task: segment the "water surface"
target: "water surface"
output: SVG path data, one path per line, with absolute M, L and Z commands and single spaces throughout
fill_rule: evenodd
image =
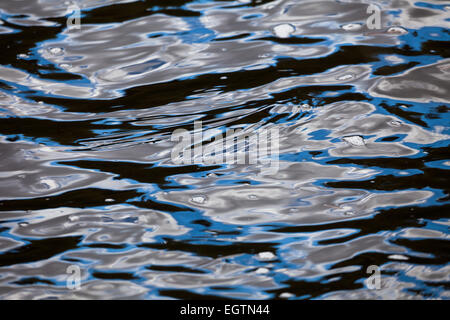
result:
M 71 2 L 81 7 L 81 30 L 67 28 L 69 2 L 52 0 L 2 1 L 0 5 L 0 226 L 0 299 L 187 299 L 198 298 L 265 299 L 448 299 L 450 275 L 449 252 L 450 196 L 449 182 L 450 38 L 450 1 L 293 1 L 83 0 Z M 194 120 L 219 133 L 235 127 L 249 130 L 276 128 L 280 134 L 279 171 L 261 176 L 261 164 L 175 165 L 171 158 L 171 134 L 177 129 L 194 130 Z M 381 29 L 370 30 L 366 25 L 368 4 L 376 3 L 381 11 Z M 81 289 L 68 289 L 66 268 L 74 265 L 81 269 Z M 381 268 L 381 288 L 372 291 L 366 282 L 371 264 Z

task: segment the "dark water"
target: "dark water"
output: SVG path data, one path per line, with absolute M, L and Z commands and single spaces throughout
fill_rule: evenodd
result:
M 368 1 L 281 1 L 85 0 L 76 2 L 81 8 L 81 29 L 67 29 L 68 4 L 57 0 L 0 1 L 0 297 L 4 299 L 234 298 L 243 299 L 297 298 L 324 299 L 446 299 L 450 297 L 449 231 L 450 217 L 449 158 L 450 1 L 380 1 L 382 28 L 370 30 L 366 25 Z M 260 164 L 176 165 L 171 161 L 171 134 L 177 129 L 193 130 L 195 120 L 202 120 L 204 128 L 223 132 L 230 128 L 276 128 L 280 134 L 279 172 L 259 175 Z M 367 284 L 367 268 L 373 264 L 381 269 L 381 288 L 372 290 Z M 67 288 L 67 268 L 73 265 L 81 269 L 81 289 Z

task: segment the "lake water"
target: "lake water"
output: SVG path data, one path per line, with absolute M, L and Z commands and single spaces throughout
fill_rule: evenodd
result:
M 68 2 L 54 0 L 0 1 L 0 299 L 175 299 L 212 298 L 248 299 L 450 299 L 449 227 L 450 223 L 449 151 L 450 69 L 450 1 L 292 1 L 84 0 Z M 201 136 L 188 147 L 208 144 L 233 129 L 254 135 L 272 130 L 275 134 L 260 138 L 277 151 L 255 161 L 204 162 L 203 154 L 191 154 L 194 161 L 174 162 L 175 132 Z M 249 143 L 239 150 L 249 155 Z

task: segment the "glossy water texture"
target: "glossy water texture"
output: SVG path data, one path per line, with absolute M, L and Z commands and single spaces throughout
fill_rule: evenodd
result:
M 202 298 L 268 299 L 450 299 L 449 227 L 450 221 L 449 155 L 450 65 L 450 1 L 380 0 L 382 28 L 371 30 L 366 26 L 368 1 L 296 1 L 80 0 L 81 30 L 67 28 L 68 2 L 56 0 L 1 0 L 0 5 L 0 299 L 179 299 Z M 204 128 L 223 132 L 231 128 L 278 128 L 280 135 L 279 172 L 260 175 L 260 164 L 176 165 L 171 161 L 172 131 L 181 128 L 194 131 L 194 120 L 202 120 Z M 366 282 L 368 266 L 380 266 L 381 287 L 372 291 Z M 67 288 L 68 267 L 74 265 L 81 269 L 81 289 Z

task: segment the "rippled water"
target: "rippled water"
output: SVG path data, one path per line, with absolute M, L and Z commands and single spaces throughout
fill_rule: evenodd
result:
M 341 299 L 346 298 L 421 299 L 450 297 L 449 230 L 450 219 L 449 158 L 450 1 L 379 1 L 382 28 L 370 30 L 366 24 L 369 1 L 294 1 L 82 0 L 75 2 L 81 9 L 81 29 L 67 28 L 68 2 L 53 0 L 0 1 L 0 39 L 2 46 L 0 72 L 0 297 L 4 299 L 96 298 L 236 298 L 240 299 L 299 298 Z M 181 128 L 193 131 L 195 120 L 202 120 L 204 128 L 224 132 L 230 128 L 276 128 L 280 134 L 279 172 L 259 175 L 260 164 L 175 165 L 171 159 L 171 133 Z M 81 289 L 67 288 L 67 268 L 73 265 L 81 269 Z M 367 286 L 368 266 L 380 266 L 381 288 L 373 290 Z

